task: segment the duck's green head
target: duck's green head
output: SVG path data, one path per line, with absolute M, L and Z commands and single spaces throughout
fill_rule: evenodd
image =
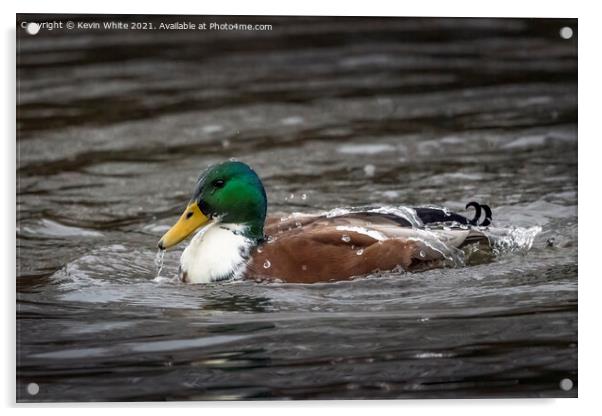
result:
M 254 171 L 247 165 L 241 162 L 230 161 L 210 167 L 202 173 L 197 182 L 191 199 L 182 215 L 174 226 L 164 234 L 158 244 L 159 248 L 166 249 L 176 245 L 190 235 L 196 230 L 212 221 L 242 225 L 244 236 L 254 239 L 259 239 L 263 237 L 263 229 L 267 207 L 267 198 L 262 182 Z

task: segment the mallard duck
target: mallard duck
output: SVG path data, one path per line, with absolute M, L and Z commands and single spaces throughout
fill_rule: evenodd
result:
M 483 207 L 487 218 L 479 225 L 488 225 L 491 220 L 491 211 L 488 206 L 472 202 L 466 206 L 475 208 L 475 217 L 472 221 L 461 215 L 439 208 L 416 208 L 411 211 L 416 219 L 415 224 L 406 216 L 382 210 L 349 211 L 310 215 L 292 215 L 288 217 L 267 217 L 267 196 L 259 176 L 246 164 L 236 161 L 229 161 L 209 168 L 200 175 L 189 203 L 177 222 L 160 239 L 158 246 L 162 251 L 173 247 L 197 231 L 181 255 L 180 264 L 180 279 L 187 283 L 206 283 L 234 279 L 274 280 L 293 283 L 309 283 L 344 280 L 378 271 L 387 271 L 401 268 L 408 271 L 422 270 L 449 265 L 462 247 L 478 245 L 485 250 L 490 247 L 488 237 L 476 226 Z

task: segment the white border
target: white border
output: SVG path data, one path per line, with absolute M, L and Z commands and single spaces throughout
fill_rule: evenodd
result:
M 343 16 L 435 16 L 450 17 L 454 16 L 527 17 L 577 17 L 579 9 L 574 2 L 563 2 L 555 0 L 549 0 L 544 3 L 534 1 L 516 0 L 505 0 L 501 2 L 487 2 L 471 0 L 437 1 L 430 0 L 398 2 L 379 0 L 373 0 L 366 2 L 310 0 L 291 2 L 258 0 L 250 1 L 235 1 L 227 0 L 210 2 L 190 1 L 179 1 L 175 6 L 173 2 L 127 1 L 111 0 L 92 3 L 73 0 L 57 0 L 53 1 L 37 0 L 20 1 L 17 8 L 20 13 L 60 13 L 77 12 L 96 13 L 195 14 L 251 15 L 320 15 Z
M 1 264 L 5 266 L 3 273 L 6 329 L 2 350 L 2 401 L 5 406 L 15 406 L 14 378 L 15 374 L 14 317 L 15 215 L 15 54 L 14 43 L 15 13 L 91 13 L 192 14 L 324 15 L 405 16 L 573 17 L 579 18 L 579 313 L 579 399 L 549 400 L 464 400 L 321 402 L 258 402 L 103 405 L 47 406 L 43 411 L 51 414 L 79 414 L 84 406 L 86 413 L 99 414 L 110 408 L 145 407 L 144 413 L 161 414 L 169 407 L 177 406 L 177 412 L 196 415 L 211 408 L 228 413 L 260 414 L 285 411 L 289 414 L 323 413 L 341 409 L 350 414 L 363 414 L 369 409 L 376 408 L 379 415 L 414 412 L 426 415 L 480 415 L 504 415 L 517 410 L 541 412 L 550 415 L 590 413 L 589 409 L 601 408 L 598 390 L 601 373 L 599 312 L 596 307 L 601 296 L 602 265 L 598 264 L 602 242 L 598 230 L 602 229 L 600 210 L 600 152 L 602 112 L 600 82 L 602 71 L 600 52 L 600 38 L 601 16 L 593 2 L 504 0 L 500 2 L 458 0 L 448 1 L 387 1 L 371 0 L 366 2 L 305 0 L 294 3 L 279 1 L 216 1 L 209 3 L 201 1 L 167 2 L 104 0 L 94 3 L 71 0 L 22 0 L 11 4 L 2 1 L 0 17 L 3 21 L 2 42 L 4 53 L 1 82 L 5 94 L 2 101 L 2 121 L 4 136 L 1 141 L 3 161 L 2 184 L 4 197 L 2 205 L 2 231 L 4 247 Z M 28 413 L 44 406 L 19 406 Z

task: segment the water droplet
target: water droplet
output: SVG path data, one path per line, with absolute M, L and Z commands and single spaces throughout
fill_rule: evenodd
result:
M 376 169 L 374 165 L 370 164 L 364 166 L 364 170 L 365 174 L 367 177 L 371 177 L 374 176 L 375 172 Z
M 425 258 L 426 256 L 425 252 L 421 250 L 419 253 L 419 255 L 421 258 Z
M 271 267 L 271 262 L 268 260 L 266 260 L 263 265 L 264 268 L 267 269 Z
M 306 271 L 307 270 L 307 266 L 306 265 L 302 265 L 302 267 L 301 267 L 303 271 Z
M 363 249 L 360 249 L 356 251 L 356 253 L 359 257 L 360 256 L 362 255 L 364 251 Z
M 294 199 L 295 196 L 292 192 L 289 196 L 289 199 L 292 199 L 290 200 Z
M 298 220 L 295 224 L 295 225 L 297 228 L 301 228 L 302 226 L 301 222 L 298 222 Z
M 302 200 L 306 200 L 307 198 L 307 194 L 303 193 L 301 197 Z
M 341 238 L 341 240 L 347 243 L 349 243 L 351 240 L 350 236 L 346 235 L 343 235 Z
M 226 149 L 230 147 L 230 141 L 227 139 L 223 139 L 221 143 L 223 148 Z
M 262 247 L 258 247 L 257 250 L 258 253 L 262 253 L 263 251 Z

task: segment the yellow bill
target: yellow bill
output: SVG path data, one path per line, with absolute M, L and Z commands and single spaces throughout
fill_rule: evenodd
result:
M 208 222 L 209 218 L 201 211 L 196 202 L 192 202 L 187 207 L 177 222 L 163 236 L 158 243 L 158 247 L 163 250 L 167 249 L 176 245 L 186 238 L 196 230 Z

